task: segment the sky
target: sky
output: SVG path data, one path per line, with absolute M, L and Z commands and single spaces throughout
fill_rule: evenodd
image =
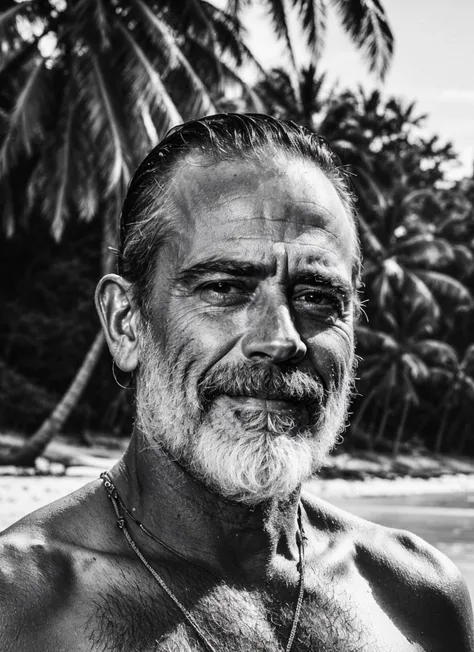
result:
M 369 72 L 367 64 L 340 27 L 336 11 L 328 0 L 329 10 L 326 44 L 320 64 L 320 72 L 327 71 L 328 87 L 337 80 L 341 88 L 355 88 L 360 84 L 367 90 L 380 86 L 384 93 L 404 98 L 408 102 L 414 101 L 420 113 L 427 113 L 426 130 L 428 134 L 438 134 L 443 142 L 451 141 L 462 162 L 461 168 L 449 172 L 453 178 L 472 174 L 474 155 L 474 0 L 381 0 L 396 39 L 395 52 L 391 67 L 382 86 Z M 267 26 L 268 21 L 262 8 L 258 7 L 247 12 L 244 21 L 248 31 L 248 43 L 258 60 L 267 68 L 282 65 L 284 61 L 284 46 L 276 41 Z M 306 63 L 305 51 L 296 38 L 298 62 Z

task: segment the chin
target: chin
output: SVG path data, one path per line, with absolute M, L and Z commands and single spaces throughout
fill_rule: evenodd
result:
M 336 437 L 323 436 L 316 425 L 312 428 L 308 425 L 303 426 L 291 415 L 254 410 L 230 412 L 222 406 L 214 405 L 189 444 L 181 460 L 193 476 L 226 499 L 250 505 L 255 505 L 272 499 L 285 500 L 293 494 L 321 468 L 334 444 Z
M 144 435 L 150 448 L 156 447 L 166 451 L 169 456 L 186 468 L 189 474 L 226 499 L 250 505 L 256 505 L 273 499 L 286 500 L 319 471 L 342 431 L 347 413 L 344 393 L 329 392 L 328 399 L 321 409 L 310 413 L 307 409 L 258 409 L 255 404 L 237 404 L 224 397 L 213 399 L 205 411 L 195 408 L 180 394 L 168 392 L 165 385 L 158 390 L 155 385 L 154 392 L 139 392 L 137 400 L 137 426 Z

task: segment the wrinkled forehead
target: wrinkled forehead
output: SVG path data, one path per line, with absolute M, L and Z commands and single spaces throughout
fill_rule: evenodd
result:
M 247 242 L 250 247 L 253 242 L 265 240 L 309 247 L 315 243 L 315 235 L 320 244 L 328 243 L 328 248 L 337 252 L 352 266 L 357 255 L 356 234 L 352 216 L 348 214 L 334 185 L 315 164 L 295 158 L 282 158 L 278 160 L 246 160 L 213 162 L 200 156 L 187 159 L 175 174 L 170 188 L 179 223 L 182 227 L 179 237 L 180 249 L 184 256 L 188 249 L 212 250 L 226 242 L 227 248 Z

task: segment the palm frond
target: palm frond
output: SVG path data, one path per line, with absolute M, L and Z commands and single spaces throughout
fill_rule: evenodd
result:
M 107 50 L 110 46 L 109 32 L 110 26 L 110 18 L 107 13 L 106 7 L 104 5 L 104 0 L 95 0 L 95 14 L 94 18 L 100 35 L 100 44 L 102 50 Z
M 424 188 L 417 189 L 407 193 L 405 188 L 402 186 L 398 189 L 402 196 L 402 198 L 399 204 L 401 212 L 406 212 L 408 208 L 421 199 L 425 199 L 436 200 L 436 196 L 432 189 Z
M 221 60 L 219 64 L 219 73 L 223 83 L 232 88 L 238 87 L 251 102 L 250 109 L 258 111 L 262 109 L 262 101 L 250 84 L 245 81 L 241 75 L 226 62 Z M 200 60 L 205 67 L 209 68 L 215 57 L 213 49 L 192 37 L 187 37 L 187 46 L 193 52 L 191 57 L 188 51 L 188 58 L 192 60 Z
M 410 352 L 404 352 L 401 357 L 401 361 L 408 372 L 410 378 L 415 382 L 420 382 L 424 380 L 428 377 L 428 369 L 425 363 L 417 356 Z
M 473 377 L 474 379 L 474 344 L 470 344 L 466 349 L 463 355 L 461 363 L 461 368 L 463 372 Z
M 2 229 L 8 239 L 15 233 L 15 212 L 13 202 L 13 198 L 10 175 L 5 175 L 0 181 L 0 195 L 2 199 L 1 217 Z
M 411 270 L 405 270 L 405 278 L 402 290 L 402 296 L 401 305 L 404 309 L 404 327 L 411 337 L 416 338 L 426 336 L 427 330 L 430 331 L 437 325 L 441 314 L 438 302 L 436 296 L 430 287 L 419 274 Z
M 382 331 L 378 331 L 366 326 L 356 325 L 356 336 L 357 344 L 362 347 L 364 351 L 369 351 L 392 352 L 399 348 L 397 341 L 391 336 L 389 334 Z
M 252 4 L 252 0 L 229 0 L 228 5 L 229 11 L 234 14 L 238 14 L 244 9 L 248 7 Z
M 463 376 L 461 380 L 461 386 L 465 397 L 471 405 L 474 401 L 474 379 L 468 376 Z
M 301 3 L 300 11 L 300 15 L 302 22 L 303 31 L 306 36 L 308 45 L 310 46 L 312 53 L 312 58 L 315 63 L 319 62 L 325 44 L 326 26 L 327 13 L 325 0 L 306 0 Z
M 201 4 L 212 25 L 215 36 L 215 41 L 214 45 L 216 49 L 215 54 L 221 59 L 223 55 L 234 64 L 240 67 L 244 62 L 259 65 L 253 54 L 245 44 L 243 37 L 243 27 L 239 17 L 228 11 L 216 6 L 211 2 L 205 0 L 201 0 Z
M 425 267 L 428 269 L 438 269 L 447 267 L 455 261 L 455 253 L 452 245 L 445 240 L 428 235 L 421 234 L 396 244 L 396 248 L 394 249 L 395 257 L 402 265 L 421 267 Z
M 70 163 L 72 146 L 71 144 L 72 136 L 72 123 L 74 114 L 75 106 L 73 98 L 68 95 L 67 100 L 67 115 L 63 142 L 61 148 L 58 150 L 57 159 L 56 173 L 60 175 L 58 186 L 56 193 L 54 210 L 52 218 L 51 229 L 54 238 L 58 241 L 61 239 L 67 214 L 68 185 L 71 180 L 71 167 Z
M 17 96 L 12 110 L 9 116 L 7 128 L 0 151 L 0 177 L 15 165 L 20 155 L 25 152 L 28 156 L 32 154 L 34 144 L 43 136 L 42 117 L 45 111 L 47 88 L 45 60 L 39 58 L 34 61 L 21 89 Z
M 453 250 L 456 264 L 457 268 L 459 271 L 461 278 L 467 278 L 471 275 L 474 268 L 474 252 L 467 246 L 458 244 L 453 246 Z
M 133 0 L 134 4 L 139 8 L 143 16 L 156 32 L 159 38 L 160 45 L 160 49 L 165 52 L 165 58 L 171 61 L 175 61 L 182 66 L 191 83 L 192 92 L 191 95 L 195 112 L 201 114 L 206 114 L 216 112 L 213 100 L 210 95 L 208 90 L 203 82 L 180 47 L 179 47 L 175 38 L 165 23 L 154 13 L 150 9 L 142 0 Z
M 368 258 L 375 263 L 379 263 L 386 256 L 386 252 L 381 242 L 368 222 L 361 214 L 358 217 L 359 232 L 360 238 L 364 253 Z
M 383 79 L 388 70 L 394 50 L 394 38 L 390 28 L 386 14 L 379 0 L 332 0 L 340 15 L 343 27 L 357 47 L 366 55 L 371 71 L 375 71 Z
M 432 270 L 417 269 L 413 271 L 416 275 L 426 286 L 430 288 L 431 292 L 441 300 L 448 302 L 453 308 L 470 308 L 473 304 L 473 298 L 471 293 L 467 287 L 461 282 L 446 274 Z
M 269 110 L 270 108 L 273 115 L 277 114 L 284 118 L 292 117 L 297 109 L 298 101 L 288 71 L 281 68 L 277 68 L 270 71 L 262 80 L 258 85 L 256 90 Z
M 438 388 L 442 390 L 447 390 L 452 388 L 454 376 L 452 371 L 447 369 L 444 367 L 439 367 L 435 366 L 430 368 L 430 372 L 425 382 L 429 385 L 434 388 Z
M 111 139 L 113 161 L 108 174 L 108 185 L 107 192 L 111 192 L 114 187 L 121 181 L 123 174 L 127 178 L 131 175 L 126 161 L 126 155 L 124 149 L 124 141 L 121 135 L 123 128 L 118 119 L 116 113 L 116 105 L 111 97 L 99 59 L 95 53 L 90 52 L 89 56 L 91 61 L 94 73 L 95 83 L 100 103 L 94 107 L 95 117 L 94 123 L 96 130 L 96 134 L 100 132 L 103 137 L 104 131 L 108 133 Z
M 456 369 L 459 363 L 457 352 L 454 347 L 445 342 L 433 339 L 424 339 L 417 342 L 413 343 L 413 350 L 427 362 L 431 366 L 433 365 L 447 367 L 451 369 Z
M 266 0 L 267 11 L 274 30 L 277 37 L 285 41 L 289 58 L 294 72 L 297 68 L 289 26 L 289 19 L 285 0 Z
M 157 104 L 163 108 L 168 122 L 168 128 L 175 125 L 183 122 L 181 115 L 168 92 L 159 74 L 143 50 L 133 37 L 131 33 L 123 25 L 119 25 L 119 28 L 125 38 L 128 42 L 136 58 L 140 63 L 145 74 L 148 80 L 148 94 L 153 97 Z

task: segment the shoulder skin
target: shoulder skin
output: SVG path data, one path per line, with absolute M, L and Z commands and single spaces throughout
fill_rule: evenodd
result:
M 474 630 L 472 606 L 467 586 L 458 568 L 449 558 L 419 537 L 411 532 L 389 528 L 361 519 L 312 496 L 305 493 L 304 503 L 309 517 L 328 524 L 333 538 L 344 537 L 351 539 L 354 562 L 358 571 L 370 584 L 375 598 L 385 612 L 410 640 L 417 642 L 430 652 L 472 652 L 474 648 Z
M 0 651 L 5 652 L 40 652 L 53 650 L 57 652 L 68 649 L 63 645 L 64 625 L 72 611 L 78 616 L 78 579 L 97 573 L 102 553 L 109 547 L 103 532 L 106 528 L 104 507 L 108 507 L 107 500 L 96 490 L 100 483 L 95 482 L 25 517 L 0 534 Z M 102 506 L 98 501 L 106 501 Z M 97 517 L 101 511 L 102 519 Z
M 43 649 L 38 647 L 46 627 L 50 631 L 52 638 L 50 645 L 53 650 L 54 619 L 66 602 L 73 579 L 73 569 L 67 555 L 62 552 L 61 548 L 50 544 L 40 529 L 19 527 L 0 535 L 0 649 L 4 652 L 20 652 L 24 650 Z

